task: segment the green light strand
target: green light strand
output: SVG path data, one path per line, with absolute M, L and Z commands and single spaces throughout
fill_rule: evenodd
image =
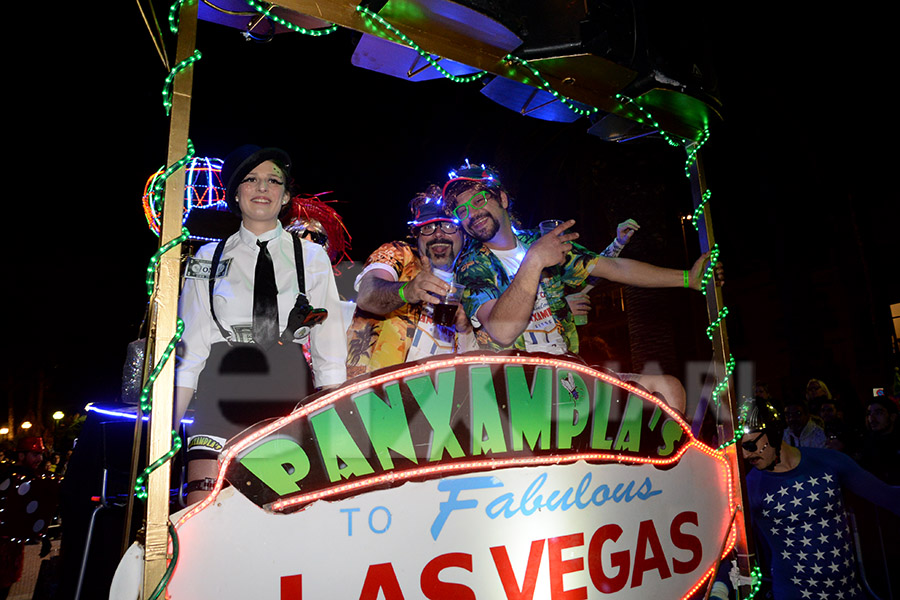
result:
M 413 49 L 444 77 L 456 83 L 467 83 L 477 80 L 486 75 L 485 70 L 471 75 L 461 76 L 456 76 L 450 73 L 445 69 L 414 41 L 378 14 L 363 6 L 357 5 L 356 10 L 376 22 L 403 41 L 407 45 Z
M 180 9 L 185 0 L 176 0 L 170 7 L 168 17 L 170 31 L 174 34 L 178 35 L 179 25 L 179 17 Z
M 717 450 L 723 450 L 736 443 L 737 441 L 737 437 L 736 437 L 718 446 Z
M 160 211 L 160 204 L 164 193 L 165 183 L 168 178 L 178 170 L 182 168 L 192 160 L 195 154 L 195 149 L 192 141 L 188 138 L 187 145 L 187 154 L 169 167 L 160 175 L 155 179 L 150 194 L 150 202 L 158 214 Z
M 171 449 L 150 465 L 137 477 L 135 485 L 135 496 L 141 500 L 146 500 L 148 496 L 144 483 L 152 472 L 161 466 L 167 461 L 171 459 L 180 449 L 182 445 L 181 437 L 176 430 L 172 430 L 172 436 L 173 440 Z
M 172 96 L 172 84 L 177 74 L 202 58 L 201 52 L 195 48 L 194 54 L 175 65 L 166 78 L 162 92 L 163 100 L 163 105 L 168 117 L 172 106 L 171 94 Z
M 629 97 L 619 93 L 617 93 L 614 98 L 620 102 L 626 102 L 634 105 L 660 134 L 668 144 L 674 147 L 681 147 L 682 143 L 666 132 L 650 113 L 649 111 L 642 106 L 635 100 Z
M 707 284 L 714 276 L 715 266 L 718 262 L 720 251 L 717 242 L 713 247 L 711 252 L 709 261 L 701 277 L 701 291 L 704 296 L 707 295 Z M 727 308 L 726 313 L 727 315 Z
M 736 363 L 735 358 L 730 354 L 725 366 L 725 377 L 715 387 L 712 392 L 713 397 L 717 407 L 720 405 L 719 395 L 728 388 L 728 379 L 734 371 Z
M 755 565 L 751 572 L 751 578 L 753 582 L 751 585 L 750 594 L 747 600 L 753 600 L 760 589 L 762 584 L 761 569 L 758 565 Z
M 172 556 L 165 572 L 161 580 L 149 598 L 149 600 L 155 600 L 163 594 L 169 582 L 177 564 L 179 553 L 179 542 L 176 530 L 170 519 L 168 523 L 169 534 L 172 539 Z
M 702 199 L 701 202 L 695 210 L 691 218 L 692 225 L 695 229 L 695 231 L 699 232 L 699 220 L 703 212 L 705 206 L 711 197 L 711 190 L 707 189 L 702 195 Z
M 724 306 L 718 314 L 717 318 L 707 327 L 706 332 L 708 338 L 712 341 L 714 331 L 719 328 L 722 322 L 728 314 L 729 311 L 727 306 Z
M 556 91 L 537 69 L 532 66 L 525 60 L 508 53 L 504 59 L 505 61 L 518 64 L 528 69 L 540 82 L 543 89 L 552 95 L 573 112 L 582 116 L 587 116 L 600 111 L 595 106 L 588 109 L 582 109 L 575 106 L 570 99 Z
M 338 30 L 338 26 L 334 24 L 328 27 L 320 29 L 309 29 L 301 27 L 269 12 L 274 5 L 269 3 L 269 7 L 265 7 L 253 0 L 245 0 L 249 6 L 273 21 L 295 32 L 305 35 L 316 37 L 331 34 Z
M 688 150 L 688 156 L 685 165 L 685 172 L 687 177 L 690 178 L 690 169 L 696 160 L 700 150 L 710 137 L 709 128 L 704 128 L 700 138 L 692 144 L 690 146 Z
M 148 295 L 152 295 L 155 279 L 156 269 L 160 260 L 162 255 L 189 238 L 190 233 L 186 228 L 182 227 L 182 232 L 180 236 L 171 240 L 157 250 L 151 259 L 147 269 L 147 275 L 146 282 Z
M 147 381 L 140 394 L 140 406 L 142 414 L 148 414 L 152 407 L 151 394 L 153 385 L 159 374 L 171 355 L 182 336 L 185 327 L 182 318 L 177 318 L 176 331 L 163 353 L 161 358 L 148 376 Z

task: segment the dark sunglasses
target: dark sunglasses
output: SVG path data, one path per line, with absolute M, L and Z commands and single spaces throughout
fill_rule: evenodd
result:
M 768 443 L 762 446 L 763 447 L 758 449 L 757 442 L 766 432 L 761 432 L 757 437 L 753 439 L 746 442 L 741 442 L 742 449 L 746 451 L 751 453 L 763 450 L 764 448 L 768 446 Z
M 324 246 L 326 245 L 328 240 L 327 235 L 321 232 L 308 229 L 301 234 L 301 238 L 307 239 L 317 244 Z

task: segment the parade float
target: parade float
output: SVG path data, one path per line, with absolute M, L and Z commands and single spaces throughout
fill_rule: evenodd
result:
M 137 478 L 138 496 L 146 500 L 141 598 L 368 598 L 702 598 L 722 557 L 736 546 L 741 572 L 748 577 L 754 564 L 743 515 L 742 468 L 733 448 L 735 405 L 722 295 L 708 271 L 704 278 L 715 385 L 705 400 L 714 405 L 720 443 L 714 447 L 699 440 L 682 417 L 645 390 L 573 359 L 516 353 L 442 357 L 385 369 L 298 401 L 292 413 L 258 424 L 228 442 L 221 456 L 215 488 L 207 500 L 170 515 L 170 464 L 181 440 L 172 429 L 173 352 L 181 331 L 177 316 L 182 243 L 192 235 L 184 226 L 186 172 L 194 156 L 189 131 L 198 3 L 176 2 L 168 19 L 178 35 L 177 57 L 162 95 L 171 120 L 168 165 L 148 189 L 147 220 L 157 226 L 161 244 L 147 271 L 152 321 L 142 408 L 149 416 L 149 468 Z M 690 180 L 701 249 L 717 252 L 700 152 L 718 115 L 718 102 L 699 85 L 687 85 L 656 71 L 639 73 L 578 44 L 522 54 L 522 38 L 505 24 L 503 5 L 426 0 L 398 0 L 368 4 L 283 0 L 277 5 L 248 2 L 200 3 L 199 17 L 244 30 L 251 36 L 287 32 L 320 36 L 342 27 L 362 33 L 352 63 L 410 81 L 442 77 L 461 82 L 489 78 L 481 92 L 500 103 L 535 118 L 564 122 L 589 117 L 591 134 L 615 142 L 653 134 L 685 150 L 685 172 Z M 570 4 L 547 2 L 538 13 L 578 13 Z

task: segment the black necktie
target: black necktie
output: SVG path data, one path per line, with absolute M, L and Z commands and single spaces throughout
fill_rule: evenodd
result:
M 268 241 L 264 242 L 257 241 L 259 252 L 255 269 L 253 293 L 253 314 L 252 333 L 254 341 L 258 344 L 266 348 L 270 347 L 276 340 L 278 336 L 278 322 L 277 289 L 272 258 L 267 248 Z

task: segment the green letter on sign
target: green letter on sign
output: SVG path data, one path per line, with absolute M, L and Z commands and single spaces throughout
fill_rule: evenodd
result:
M 398 384 L 392 383 L 384 387 L 391 403 L 389 407 L 380 397 L 370 390 L 353 399 L 383 470 L 390 470 L 394 467 L 389 448 L 413 462 L 417 462 L 414 449 Z
M 432 383 L 431 378 L 426 375 L 407 380 L 407 384 L 433 431 L 429 456 L 431 463 L 442 459 L 445 449 L 451 458 L 458 458 L 464 456 L 464 452 L 450 425 L 453 409 L 453 401 L 455 381 L 455 370 L 449 370 L 437 373 L 438 391 Z
M 523 437 L 531 449 L 535 450 L 539 437 L 541 450 L 550 448 L 552 391 L 552 369 L 545 367 L 535 368 L 532 386 L 532 390 L 529 390 L 522 365 L 510 365 L 505 367 L 509 404 L 511 442 L 514 450 L 523 450 Z
M 312 426 L 325 467 L 331 482 L 336 482 L 342 477 L 348 479 L 354 476 L 360 476 L 370 474 L 374 472 L 372 468 L 339 417 L 334 408 L 330 408 L 310 418 L 310 422 Z M 339 462 L 344 462 L 344 467 L 340 466 Z
M 240 459 L 240 463 L 276 493 L 281 496 L 295 492 L 300 489 L 297 484 L 309 473 L 310 463 L 305 451 L 294 441 L 289 439 L 274 439 L 266 442 L 251 451 Z

